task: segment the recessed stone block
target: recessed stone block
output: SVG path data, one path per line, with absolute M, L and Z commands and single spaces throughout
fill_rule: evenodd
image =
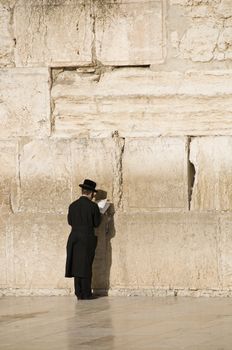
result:
M 92 62 L 92 42 L 93 38 L 92 23 L 92 19 L 90 15 L 90 1 L 85 1 L 67 0 L 59 2 L 55 2 L 45 1 L 41 6 L 41 2 L 27 1 L 21 0 L 17 2 L 14 12 L 14 29 L 17 42 L 15 52 L 16 66 L 61 66 L 84 65 Z
M 122 65 L 128 65 L 149 64 L 161 62 L 164 58 L 165 37 L 163 23 L 164 12 L 163 3 L 161 0 L 153 1 L 122 1 L 119 3 L 113 3 L 107 2 L 97 9 L 96 24 L 96 53 L 97 57 L 103 64 Z
M 153 72 L 147 68 L 122 68 L 100 74 L 93 70 L 79 70 L 59 72 L 55 71 L 56 75 L 51 92 L 53 108 L 54 134 L 63 137 L 108 137 L 117 130 L 122 137 L 197 135 L 230 135 L 232 126 L 232 74 L 230 70 L 223 71 L 185 72 Z
M 196 210 L 232 210 L 232 137 L 203 137 L 201 138 L 194 138 L 190 145 L 190 160 L 194 165 L 196 173 L 192 196 L 191 209 Z
M 120 214 L 115 217 L 116 229 L 116 234 L 112 241 L 112 251 L 111 286 L 113 288 L 152 289 L 220 289 L 218 270 L 217 241 L 217 219 L 214 214 L 190 214 L 186 213 L 182 214 L 174 213 L 146 213 L 136 212 L 132 214 Z
M 18 190 L 18 211 L 22 211 L 36 213 L 36 212 L 53 213 L 62 213 L 66 214 L 68 205 L 71 199 L 71 169 L 70 150 L 69 143 L 65 141 L 60 141 L 41 139 L 22 143 L 20 153 L 20 186 Z
M 124 204 L 131 208 L 141 208 L 158 209 L 166 208 L 175 209 L 182 208 L 187 209 L 188 205 L 187 172 L 187 152 L 185 139 L 171 138 L 148 138 L 146 139 L 126 139 L 123 161 L 123 182 Z
M 50 135 L 50 118 L 49 114 L 50 110 L 49 91 L 49 74 L 47 69 L 19 69 L 13 68 L 11 69 L 2 69 L 0 72 L 0 88 L 1 92 L 0 115 L 0 138 L 2 139 L 23 136 L 34 136 L 38 137 Z

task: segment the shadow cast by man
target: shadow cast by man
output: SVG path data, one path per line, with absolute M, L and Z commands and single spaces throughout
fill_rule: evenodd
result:
M 104 296 L 108 295 L 108 291 L 110 287 L 110 272 L 112 261 L 112 252 L 111 239 L 115 236 L 114 215 L 115 211 L 112 203 L 104 215 L 102 215 L 102 220 L 100 225 L 96 231 L 96 235 L 98 236 L 98 240 L 93 267 L 93 275 L 92 282 L 93 290 L 94 294 L 100 296 Z M 99 190 L 96 196 L 96 200 L 99 200 L 107 198 L 107 192 L 103 190 Z

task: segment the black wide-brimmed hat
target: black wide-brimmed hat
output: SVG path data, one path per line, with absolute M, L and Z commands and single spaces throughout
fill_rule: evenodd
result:
M 94 192 L 97 192 L 96 188 L 95 190 L 96 184 L 97 183 L 93 181 L 88 179 L 85 179 L 83 184 L 79 184 L 80 187 L 87 190 Z

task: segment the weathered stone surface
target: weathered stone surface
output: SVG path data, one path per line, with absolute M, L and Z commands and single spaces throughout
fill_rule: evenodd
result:
M 184 58 L 188 58 L 193 61 L 208 62 L 214 57 L 214 51 L 216 48 L 217 43 L 217 39 L 219 35 L 219 28 L 213 22 L 204 23 L 196 24 L 189 28 L 184 35 L 181 40 L 180 45 L 180 51 Z
M 64 279 L 65 245 L 70 228 L 66 221 L 67 206 L 80 195 L 79 185 L 86 177 L 96 180 L 98 189 L 105 191 L 112 204 L 97 232 L 99 241 L 94 264 L 93 285 L 97 290 L 110 288 L 116 293 L 147 290 L 150 294 L 160 290 L 163 296 L 169 293 L 204 295 L 231 295 L 231 252 L 232 168 L 232 70 L 227 69 L 232 67 L 232 8 L 230 0 L 109 1 L 51 0 L 0 0 L 0 162 L 0 286 L 4 293 L 33 293 L 42 294 L 69 293 L 73 288 L 73 281 Z M 192 194 L 189 188 L 193 182 L 192 169 L 188 162 L 187 136 L 191 136 L 190 159 L 195 167 L 196 173 Z M 150 67 L 121 67 L 125 65 L 150 65 Z M 100 197 L 107 195 L 100 191 Z M 191 207 L 188 211 L 189 198 Z
M 221 135 L 231 134 L 232 118 L 232 86 L 231 82 L 232 74 L 230 70 L 225 71 L 185 72 L 153 72 L 147 68 L 123 68 L 100 74 L 94 71 L 87 73 L 79 70 L 58 72 L 51 91 L 53 106 L 54 134 L 58 136 L 69 136 L 81 137 L 85 136 L 102 137 L 110 136 L 117 129 L 120 136 L 134 137 L 138 136 L 177 135 Z
M 191 207 L 194 210 L 232 210 L 232 137 L 204 137 L 202 138 L 194 138 L 190 145 L 190 160 L 194 165 L 196 173 L 192 196 Z
M 0 4 L 0 67 L 4 67 L 13 66 L 14 64 L 14 48 L 15 44 L 13 36 L 13 32 L 11 24 L 12 18 L 11 20 L 12 14 L 11 9 L 7 4 L 1 3 Z
M 173 5 L 177 5 L 193 7 L 204 6 L 204 5 L 217 6 L 222 1 L 224 1 L 224 0 L 170 0 L 170 4 Z M 226 0 L 225 1 L 229 1 L 230 0 Z
M 97 8 L 96 25 L 96 53 L 97 57 L 103 64 L 122 65 L 129 65 L 150 64 L 160 62 L 164 59 L 165 37 L 163 23 L 164 12 L 162 0 L 156 0 L 148 2 L 139 0 L 141 1 L 124 1 L 113 4 L 109 2 L 105 4 L 106 9 L 104 14 Z
M 10 212 L 11 200 L 10 195 L 12 187 L 15 185 L 17 176 L 17 143 L 13 141 L 0 141 L 0 162 L 1 166 L 0 179 L 0 210 L 1 214 L 6 211 Z
M 219 60 L 221 56 L 221 59 L 232 59 L 232 27 L 227 27 L 229 28 L 225 28 L 220 34 L 218 41 L 218 50 L 221 55 L 219 58 Z
M 190 0 L 173 0 L 171 3 L 171 13 L 174 14 L 173 18 L 169 20 L 169 24 L 173 31 L 176 35 L 176 39 L 172 45 L 176 50 L 171 52 L 170 60 L 174 57 L 178 57 L 179 63 L 185 58 L 184 66 L 194 63 L 207 63 L 213 67 L 220 67 L 216 65 L 217 60 L 221 62 L 226 61 L 230 64 L 231 56 L 231 19 L 232 9 L 230 0 L 198 0 L 194 1 Z M 178 15 L 180 20 L 182 19 L 181 24 L 178 20 Z M 203 65 L 201 69 L 205 69 Z
M 124 204 L 129 207 L 134 208 L 141 208 L 154 209 L 158 210 L 163 208 L 176 209 L 180 208 L 184 209 L 188 208 L 187 168 L 187 154 L 186 139 L 176 138 L 149 138 L 143 139 L 126 139 L 125 146 L 122 169 L 123 169 L 123 188 Z
M 232 244 L 232 233 L 231 228 L 232 222 L 232 218 L 231 214 L 225 214 L 221 216 L 220 221 L 220 238 L 219 242 L 220 254 L 221 269 L 222 277 L 222 283 L 223 289 L 232 289 L 232 258 L 231 254 Z
M 41 140 L 26 141 L 21 143 L 19 171 L 20 171 L 20 180 L 19 187 L 16 198 L 13 199 L 14 204 L 13 206 L 15 212 L 19 211 L 35 213 L 37 212 L 52 213 L 67 213 L 67 207 L 71 200 L 71 165 L 70 148 L 69 143 L 65 141 L 61 141 L 41 139 Z
M 97 188 L 102 191 L 104 191 L 99 193 L 107 192 L 107 196 L 111 201 L 113 194 L 114 186 L 114 182 L 117 177 L 115 165 L 115 144 L 113 139 L 82 139 L 78 140 L 74 140 L 71 142 L 72 172 L 72 196 L 73 200 L 77 198 L 80 194 L 81 190 L 79 186 L 86 178 L 93 179 L 97 184 Z
M 64 276 L 66 251 L 65 250 L 69 229 L 66 220 L 66 216 L 46 214 L 41 215 L 36 214 L 19 214 L 13 215 L 9 218 L 8 223 L 7 234 L 12 236 L 13 243 L 11 251 L 7 253 L 11 255 L 11 259 L 13 262 L 13 267 L 12 276 L 8 277 L 11 282 L 8 287 L 33 288 L 66 288 L 69 282 Z
M 217 0 L 217 4 L 218 4 L 216 8 L 216 13 L 222 17 L 224 18 L 228 18 L 232 16 L 232 10 L 231 1 L 229 0 Z
M 50 108 L 49 97 L 49 74 L 47 69 L 19 69 L 14 68 L 10 69 L 1 69 L 0 74 L 0 139 L 10 138 L 18 136 L 46 136 L 50 134 L 50 121 L 49 112 Z
M 69 0 L 62 1 L 57 3 L 46 1 L 41 6 L 41 2 L 28 1 L 20 0 L 15 7 L 14 16 L 14 25 L 15 37 L 17 41 L 15 52 L 16 66 L 67 66 L 87 64 L 91 63 L 92 59 L 92 42 L 93 38 L 92 23 L 92 19 L 90 15 L 90 4 L 83 1 Z
M 116 230 L 116 234 L 112 241 L 112 249 L 111 288 L 122 288 L 153 289 L 176 289 L 220 289 L 220 284 L 218 270 L 217 229 L 217 219 L 214 214 L 204 214 L 152 213 L 147 213 L 135 212 L 132 214 L 122 214 L 115 216 Z
M 69 141 L 54 139 L 41 139 L 39 140 L 26 140 L 21 143 L 19 172 L 20 170 L 20 182 L 19 187 L 15 193 L 12 193 L 13 211 L 39 212 L 52 213 L 66 213 L 69 204 L 79 196 L 81 191 L 79 184 L 83 182 L 86 177 L 96 181 L 100 196 L 106 196 L 112 200 L 117 182 L 117 177 L 121 175 L 117 173 L 117 162 L 121 162 L 117 157 L 117 146 L 113 139 L 82 139 Z

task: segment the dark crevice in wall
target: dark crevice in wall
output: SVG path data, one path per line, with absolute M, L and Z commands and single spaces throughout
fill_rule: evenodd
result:
M 145 65 L 140 65 L 136 64 L 138 65 L 122 65 L 112 66 L 112 69 L 116 70 L 117 69 L 132 68 L 139 68 L 150 69 L 151 65 L 143 64 Z
M 93 1 L 90 2 L 91 10 L 90 17 L 91 17 L 93 21 L 93 25 L 92 29 L 93 33 L 93 39 L 91 44 L 92 50 L 92 60 L 93 64 L 96 64 L 97 60 L 96 47 L 96 17 L 95 6 Z
M 61 70 L 57 71 L 50 68 L 49 71 L 49 90 L 50 108 L 50 137 L 53 134 L 55 127 L 54 111 L 54 103 L 52 98 L 51 97 L 51 92 L 53 85 L 53 84 L 56 79 L 56 77 Z
M 112 137 L 115 143 L 115 159 L 116 157 L 114 164 L 114 185 L 113 196 L 115 199 L 115 210 L 122 208 L 123 187 L 123 159 L 125 144 L 125 138 L 120 137 L 119 133 L 117 130 L 112 133 Z
M 196 171 L 194 164 L 190 161 L 190 149 L 191 145 L 192 137 L 189 136 L 188 139 L 188 158 L 187 162 L 188 162 L 187 166 L 188 180 L 188 209 L 191 210 L 191 205 L 193 190 L 195 181 Z

